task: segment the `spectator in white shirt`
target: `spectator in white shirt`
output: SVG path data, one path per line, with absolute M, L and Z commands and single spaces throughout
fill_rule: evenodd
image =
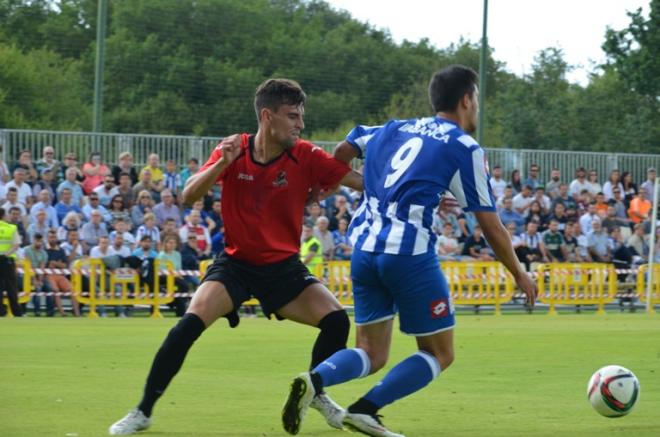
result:
M 14 177 L 12 180 L 5 185 L 6 190 L 8 190 L 12 187 L 16 188 L 17 192 L 17 201 L 22 204 L 28 209 L 32 204 L 33 200 L 31 187 L 25 182 L 26 176 L 26 171 L 22 168 L 16 168 L 13 173 Z
M 502 178 L 502 170 L 499 165 L 495 165 L 492 169 L 492 173 L 490 181 L 491 188 L 494 196 L 497 200 L 504 194 L 504 190 L 508 183 Z
M 132 251 L 128 246 L 124 245 L 124 240 L 122 234 L 116 234 L 114 240 L 112 243 L 112 248 L 115 254 L 121 256 L 119 257 L 125 258 L 130 256 Z
M 624 192 L 623 185 L 621 182 L 621 178 L 620 173 L 618 169 L 613 169 L 610 173 L 609 179 L 604 183 L 602 191 L 605 196 L 605 199 L 609 201 L 611 199 L 615 197 L 613 192 L 617 188 L 620 192 Z
M 119 190 L 115 185 L 114 177 L 110 173 L 104 177 L 104 182 L 100 185 L 93 189 L 93 192 L 97 194 L 99 198 L 100 204 L 106 208 L 108 208 L 113 197 L 119 194 Z
M 550 213 L 551 209 L 551 201 L 549 197 L 545 193 L 545 189 L 540 186 L 536 188 L 534 197 L 541 207 L 542 214 L 546 215 Z
M 95 259 L 99 259 L 110 256 L 117 255 L 116 251 L 114 249 L 110 244 L 108 236 L 101 236 L 98 240 L 98 245 L 93 247 L 90 251 L 90 258 Z
M 532 188 L 528 185 L 523 185 L 521 192 L 513 197 L 513 204 L 514 210 L 520 214 L 525 218 L 528 214 L 530 205 L 534 201 L 534 197 L 532 194 Z
M 570 183 L 569 188 L 569 194 L 577 200 L 578 197 L 583 190 L 589 190 L 591 187 L 586 179 L 586 171 L 583 167 L 579 167 L 576 171 L 576 178 Z
M 589 235 L 593 229 L 592 224 L 594 220 L 599 218 L 597 214 L 596 202 L 592 201 L 588 206 L 587 212 L 582 215 L 579 220 L 580 227 L 582 235 Z
M 451 223 L 448 222 L 444 224 L 442 234 L 438 237 L 436 245 L 438 256 L 441 261 L 448 260 L 461 260 L 461 249 L 459 246 L 458 241 L 454 234 L 454 230 Z
M 69 267 L 73 262 L 83 257 L 85 252 L 84 243 L 79 240 L 79 232 L 75 230 L 72 230 L 67 232 L 67 241 L 61 244 L 61 249 L 63 249 L 68 258 Z
M 204 256 L 209 256 L 211 253 L 211 241 L 209 232 L 207 228 L 201 225 L 201 216 L 198 210 L 193 209 L 186 218 L 187 224 L 180 229 L 179 234 L 181 241 L 187 241 L 189 235 L 195 235 L 198 249 L 202 252 Z
M 49 191 L 45 189 L 39 192 L 39 202 L 35 203 L 32 207 L 30 211 L 30 221 L 33 222 L 36 220 L 36 215 L 38 211 L 45 211 L 47 217 L 48 225 L 52 228 L 58 229 L 59 225 L 59 222 L 56 211 L 51 202 L 51 196 Z
M 155 224 L 155 215 L 152 213 L 147 213 L 143 216 L 144 224 L 140 226 L 137 230 L 136 235 L 136 240 L 141 241 L 143 236 L 149 236 L 152 242 L 151 244 L 151 248 L 157 251 L 159 246 L 160 240 L 160 232 L 158 228 Z
M 123 244 L 127 247 L 132 251 L 135 249 L 136 241 L 134 236 L 128 231 L 129 225 L 126 221 L 122 220 L 117 220 L 115 223 L 115 230 L 110 233 L 109 236 L 111 243 L 114 247 L 114 241 L 117 235 L 121 235 L 123 238 Z
M 27 214 L 27 210 L 23 203 L 18 202 L 18 195 L 16 187 L 10 187 L 6 193 L 6 202 L 1 206 L 5 211 L 9 211 L 13 207 L 17 207 L 21 212 L 21 216 L 26 219 Z

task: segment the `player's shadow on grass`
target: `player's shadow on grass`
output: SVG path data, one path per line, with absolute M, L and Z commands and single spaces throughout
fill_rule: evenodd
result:
M 226 430 L 228 431 L 209 431 L 201 432 L 197 431 L 189 432 L 191 431 L 185 432 L 177 430 L 172 430 L 168 431 L 164 430 L 157 431 L 153 430 L 149 430 L 145 435 L 152 436 L 180 437 L 208 437 L 212 436 L 217 437 L 281 437 L 289 435 L 285 431 L 278 429 L 271 429 L 269 430 L 255 433 L 254 431 Z M 324 436 L 337 435 L 338 430 L 328 428 L 323 430 L 313 429 L 306 434 L 312 436 Z

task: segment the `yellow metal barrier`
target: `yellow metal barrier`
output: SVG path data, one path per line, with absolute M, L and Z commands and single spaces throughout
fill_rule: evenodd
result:
M 154 260 L 154 291 L 150 292 L 149 285 L 143 285 L 144 292 L 140 293 L 139 276 L 133 269 L 123 269 L 107 272 L 103 261 L 98 259 L 83 259 L 75 262 L 73 266 L 72 283 L 74 292 L 73 296 L 78 302 L 89 306 L 89 318 L 98 318 L 97 306 L 102 305 L 112 306 L 121 305 L 151 305 L 153 309 L 151 318 L 161 318 L 160 305 L 169 303 L 173 301 L 175 288 L 173 274 L 166 275 L 166 294 L 162 297 L 160 293 L 160 269 L 174 271 L 174 265 L 168 260 Z M 88 278 L 88 290 L 83 291 L 83 272 Z M 133 289 L 133 296 L 130 295 L 130 284 Z M 105 287 L 109 281 L 110 287 Z
M 327 288 L 332 292 L 342 305 L 354 305 L 353 296 L 352 281 L 350 275 L 350 261 L 329 261 L 324 266 L 320 266 L 312 272 L 317 278 L 322 279 L 324 278 L 323 272 L 324 268 L 327 274 L 325 277 Z
M 27 259 L 20 260 L 16 260 L 16 265 L 17 269 L 23 269 L 23 276 L 22 287 L 17 283 L 18 289 L 17 291 L 19 304 L 24 304 L 30 301 L 33 287 L 32 284 L 32 279 L 34 275 L 32 271 L 31 262 Z M 13 314 L 7 298 L 3 295 L 3 302 L 8 310 L 7 317 L 13 317 Z
M 503 265 L 498 262 L 476 261 L 447 261 L 441 263 L 441 268 L 447 280 L 453 303 L 459 305 L 495 305 L 495 314 L 501 314 L 500 308 L 501 304 L 510 300 L 513 295 L 513 281 Z
M 599 263 L 552 263 L 538 265 L 538 280 L 539 300 L 550 305 L 549 314 L 558 314 L 555 308 L 556 304 L 573 305 L 598 305 L 597 314 L 605 314 L 604 305 L 614 300 L 617 292 L 616 274 L 614 265 Z
M 655 313 L 654 305 L 660 304 L 660 264 L 653 264 L 653 283 L 651 287 L 651 299 L 650 312 Z M 648 274 L 648 265 L 644 263 L 639 269 L 637 273 L 637 294 L 641 302 L 646 303 Z

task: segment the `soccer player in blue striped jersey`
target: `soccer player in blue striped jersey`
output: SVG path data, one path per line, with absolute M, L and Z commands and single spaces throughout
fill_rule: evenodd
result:
M 398 311 L 401 332 L 415 337 L 419 350 L 392 368 L 382 380 L 348 409 L 343 420 L 344 425 L 371 436 L 398 437 L 382 424 L 377 413 L 383 407 L 426 386 L 454 361 L 453 330 L 455 323 L 453 304 L 434 249 L 436 237 L 431 228 L 433 212 L 444 193 L 451 193 L 463 210 L 474 212 L 485 236 L 498 258 L 512 274 L 521 290 L 526 294 L 528 306 L 534 304 L 536 286 L 517 260 L 509 237 L 496 212 L 495 200 L 489 184 L 488 164 L 483 150 L 470 135 L 477 127 L 478 101 L 477 74 L 467 67 L 454 65 L 435 73 L 429 87 L 429 96 L 436 116 L 409 120 L 392 120 L 381 126 L 356 126 L 334 154 L 345 162 L 354 157 L 364 158 L 364 196 L 348 230 L 355 249 L 351 263 L 357 331 L 357 344 L 355 348 L 338 351 L 311 371 L 300 374 L 294 381 L 285 407 L 299 412 L 299 424 L 312 397 L 327 387 L 374 373 L 386 364 L 390 348 L 394 316 Z M 354 147 L 346 149 L 345 142 Z

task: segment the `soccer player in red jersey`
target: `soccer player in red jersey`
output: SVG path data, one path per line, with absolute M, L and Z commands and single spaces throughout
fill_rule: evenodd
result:
M 150 427 L 153 407 L 181 366 L 189 349 L 202 332 L 220 317 L 227 317 L 232 328 L 238 324 L 237 310 L 243 302 L 253 297 L 259 298 L 264 313 L 319 328 L 320 332 L 312 350 L 312 368 L 337 351 L 346 347 L 350 324 L 346 312 L 335 298 L 309 271 L 299 259 L 300 241 L 304 206 L 310 190 L 327 189 L 340 184 L 362 191 L 362 177 L 346 164 L 299 137 L 303 127 L 305 93 L 295 81 L 284 79 L 268 79 L 257 88 L 254 104 L 259 126 L 256 135 L 243 134 L 225 138 L 214 150 L 206 163 L 187 182 L 182 195 L 185 203 L 191 203 L 201 197 L 216 183 L 223 183 L 223 216 L 226 232 L 226 249 L 209 268 L 186 313 L 169 333 L 154 359 L 140 404 L 109 429 L 110 435 L 128 435 Z M 343 410 L 322 392 L 310 405 L 322 413 L 330 425 L 341 428 Z

